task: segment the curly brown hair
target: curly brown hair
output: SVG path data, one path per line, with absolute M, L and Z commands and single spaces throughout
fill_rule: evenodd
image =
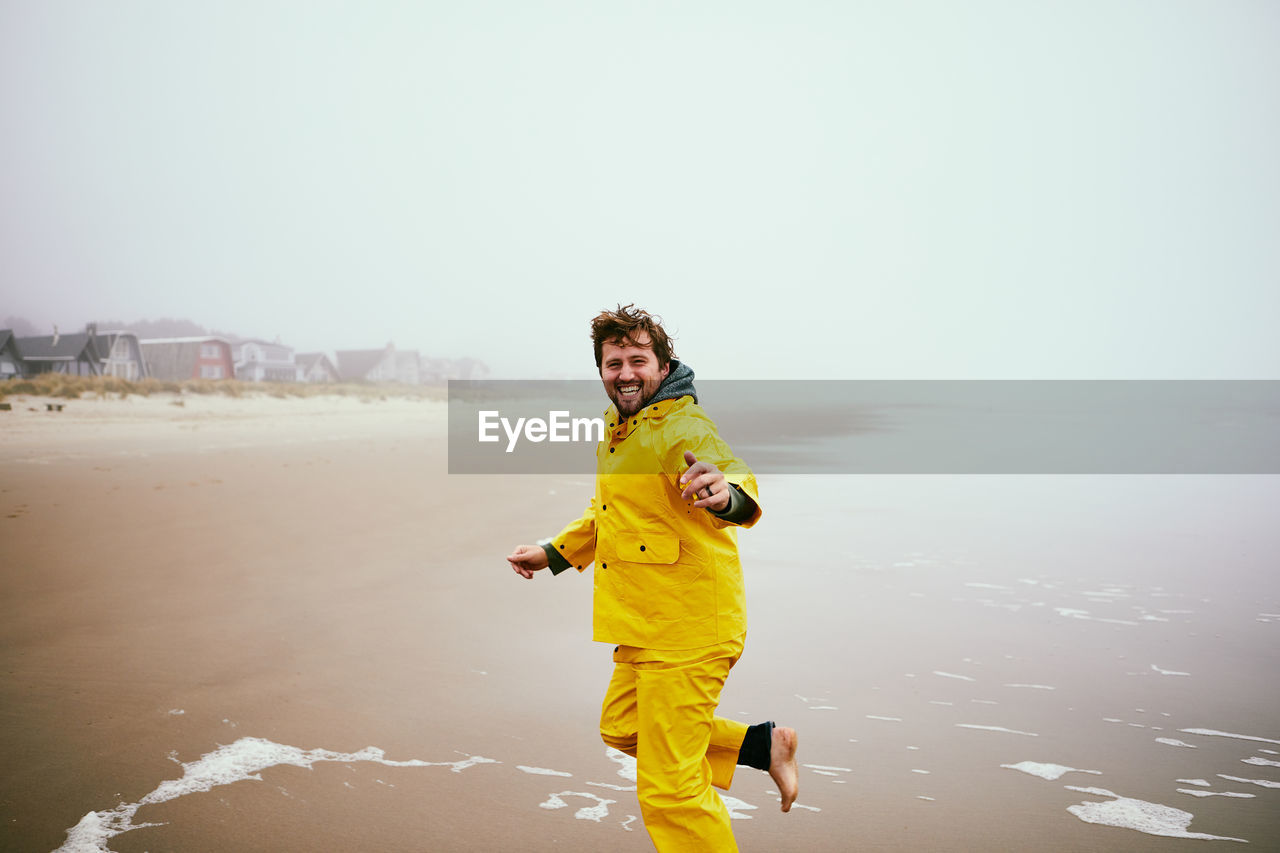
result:
M 625 306 L 619 305 L 615 311 L 603 311 L 591 321 L 591 332 L 597 369 L 602 367 L 602 348 L 605 343 L 615 343 L 620 346 L 640 346 L 645 336 L 661 367 L 666 367 L 675 356 L 672 340 L 663 328 L 661 318 L 636 307 L 633 303 Z

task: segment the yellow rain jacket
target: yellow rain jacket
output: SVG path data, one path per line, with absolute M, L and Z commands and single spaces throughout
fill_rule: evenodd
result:
M 653 403 L 621 423 L 613 405 L 604 413 L 609 432 L 597 448 L 596 492 L 585 513 L 551 540 L 556 551 L 581 572 L 594 561 L 594 640 L 625 646 L 662 650 L 695 649 L 739 637 L 746 632 L 745 594 L 735 528 L 753 526 L 761 516 L 755 475 L 719 436 L 715 424 L 693 400 L 687 396 Z M 727 522 L 681 497 L 680 477 L 688 468 L 683 455 L 686 450 L 715 465 L 756 504 L 753 514 L 739 524 Z

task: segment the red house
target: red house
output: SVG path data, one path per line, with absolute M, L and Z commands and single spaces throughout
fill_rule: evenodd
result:
M 227 340 L 219 337 L 146 338 L 140 341 L 150 376 L 159 379 L 177 381 L 191 379 L 229 379 L 235 376 L 231 345 Z

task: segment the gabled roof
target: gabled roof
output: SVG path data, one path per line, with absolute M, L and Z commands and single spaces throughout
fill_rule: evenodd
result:
M 338 370 L 331 359 L 323 352 L 295 354 L 295 363 L 305 376 L 318 368 L 325 374 L 335 380 L 341 379 Z
M 303 353 L 295 354 L 295 362 L 300 366 L 308 370 L 314 366 L 322 360 L 327 363 L 332 367 L 332 362 L 330 362 L 326 354 L 322 352 L 317 352 L 313 353 Z
M 17 338 L 18 350 L 25 361 L 75 361 L 87 352 L 88 356 L 95 361 L 100 358 L 92 337 L 86 333 L 78 333 L 52 336 Z
M 133 332 L 125 331 L 107 331 L 97 333 L 94 337 L 95 345 L 98 351 L 104 358 L 108 357 L 116 342 L 121 336 L 137 337 Z
M 2 350 L 7 346 L 8 346 L 13 339 L 12 331 L 8 329 L 0 329 L 0 350 Z
M 341 378 L 349 380 L 361 380 L 366 378 L 370 372 L 390 354 L 394 360 L 394 351 L 387 348 L 372 350 L 337 351 L 338 368 Z

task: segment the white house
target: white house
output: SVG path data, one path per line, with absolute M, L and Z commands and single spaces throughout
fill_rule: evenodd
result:
M 259 382 L 264 381 L 277 381 L 290 382 L 297 381 L 298 373 L 293 349 L 277 342 L 270 342 L 259 340 L 247 340 L 233 345 L 233 359 L 236 378 L 243 381 Z

